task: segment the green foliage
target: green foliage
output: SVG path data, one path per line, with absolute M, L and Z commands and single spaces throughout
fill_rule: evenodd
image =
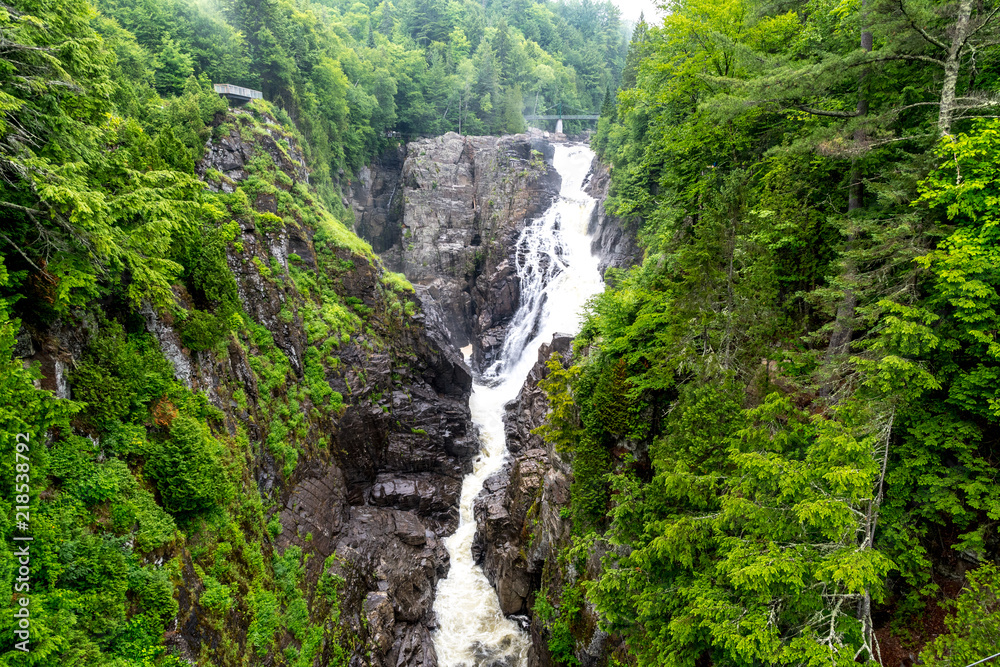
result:
M 75 399 L 85 404 L 85 413 L 99 426 L 109 426 L 115 422 L 142 420 L 147 417 L 149 407 L 153 401 L 166 393 L 171 386 L 173 370 L 163 356 L 155 339 L 148 334 L 127 334 L 119 322 L 107 321 L 91 343 L 81 362 L 69 375 Z
M 278 629 L 281 618 L 277 596 L 271 590 L 255 590 L 250 593 L 248 601 L 252 619 L 247 632 L 247 640 L 248 648 L 254 652 L 257 657 L 265 657 L 275 641 L 274 636 Z
M 229 326 L 229 319 L 198 310 L 189 311 L 181 329 L 181 338 L 184 346 L 194 351 L 213 349 L 226 339 L 230 331 Z
M 182 92 L 184 83 L 194 70 L 192 57 L 181 50 L 177 44 L 169 37 L 165 37 L 154 62 L 156 87 L 160 93 L 174 95 Z
M 199 604 L 213 613 L 220 615 L 225 614 L 232 606 L 233 602 L 232 591 L 230 587 L 222 584 L 216 579 L 210 576 L 206 576 L 203 580 L 205 588 L 199 599 Z
M 718 2 L 673 2 L 661 24 L 636 26 L 618 94 L 606 97 L 593 147 L 613 168 L 607 209 L 634 220 L 645 252 L 641 265 L 609 274 L 608 289 L 591 302 L 570 371 L 550 366 L 548 424 L 537 431 L 572 459 L 575 487 L 569 512 L 576 531 L 608 527 L 604 537 L 620 545 L 588 592 L 608 629 L 622 633 L 638 664 L 846 664 L 877 659 L 873 637 L 880 601 L 889 593 L 908 602 L 886 610 L 905 618 L 935 591 L 934 564 L 959 550 L 987 558 L 1000 518 L 992 454 L 996 449 L 998 278 L 996 274 L 997 124 L 992 120 L 954 120 L 945 78 L 929 54 L 935 40 L 950 43 L 962 26 L 927 3 L 910 3 L 903 14 L 885 4 Z M 950 80 L 968 96 L 995 85 L 962 76 Z M 995 37 L 999 26 L 990 18 L 980 28 Z
M 174 598 L 174 585 L 167 571 L 163 569 L 142 568 L 133 573 L 130 586 L 137 596 L 147 617 L 152 620 L 164 625 L 177 615 L 179 604 Z
M 413 285 L 407 280 L 403 274 L 390 271 L 384 271 L 382 277 L 382 282 L 395 292 L 399 294 L 414 293 Z
M 555 663 L 559 665 L 575 666 L 580 664 L 574 653 L 576 643 L 570 626 L 573 619 L 580 609 L 581 596 L 579 587 L 574 587 L 563 594 L 562 601 L 563 607 L 558 609 L 550 603 L 548 591 L 543 588 L 538 593 L 532 611 L 543 624 L 548 634 L 547 647 Z
M 863 436 L 870 415 L 856 406 L 844 406 L 837 420 L 808 417 L 773 393 L 757 408 L 735 413 L 727 396 L 706 388 L 685 391 L 664 429 L 669 435 L 655 452 L 656 477 L 646 488 L 624 479 L 616 483 L 620 501 L 614 513 L 613 539 L 634 547 L 590 589 L 610 625 L 635 637 L 634 650 L 641 664 L 655 664 L 670 655 L 696 656 L 707 650 L 732 660 L 784 663 L 800 656 L 853 665 L 857 642 L 864 640 L 860 623 L 845 606 L 845 600 L 882 599 L 884 577 L 895 565 L 864 540 L 879 475 L 876 434 Z M 726 451 L 713 447 L 720 437 L 730 439 Z M 685 629 L 692 622 L 698 630 Z
M 171 425 L 170 436 L 155 448 L 146 467 L 151 477 L 155 480 L 165 508 L 176 514 L 181 514 L 205 510 L 216 506 L 227 499 L 228 489 L 224 471 L 219 460 L 219 445 L 201 423 L 188 417 L 178 417 Z
M 968 582 L 956 601 L 954 614 L 946 618 L 947 633 L 939 636 L 925 648 L 920 657 L 924 663 L 933 667 L 969 664 L 993 656 L 1000 645 L 1000 572 L 995 565 L 987 563 L 968 574 Z
M 555 445 L 558 451 L 574 451 L 579 437 L 579 420 L 575 403 L 571 391 L 571 385 L 580 372 L 576 366 L 564 367 L 561 354 L 554 352 L 547 362 L 548 373 L 545 378 L 539 381 L 539 387 L 545 392 L 551 409 L 545 423 L 533 431 Z

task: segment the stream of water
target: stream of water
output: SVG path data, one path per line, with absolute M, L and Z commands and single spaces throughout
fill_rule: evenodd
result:
M 560 196 L 542 216 L 526 226 L 519 237 L 515 263 L 521 282 L 521 302 L 509 328 L 499 360 L 475 381 L 469 406 L 483 445 L 472 471 L 463 482 L 458 530 L 444 542 L 452 559 L 448 578 L 439 581 L 434 609 L 440 626 L 433 637 L 440 667 L 525 667 L 530 640 L 514 621 L 503 617 L 496 594 L 479 566 L 472 560 L 471 547 L 476 528 L 472 505 L 487 478 L 501 467 L 507 455 L 503 424 L 504 404 L 515 398 L 537 357 L 537 349 L 557 332 L 575 333 L 579 330 L 581 309 L 589 298 L 603 289 L 597 258 L 591 254 L 587 227 L 596 201 L 581 189 L 594 156 L 584 145 L 557 144 L 553 164 L 563 179 Z

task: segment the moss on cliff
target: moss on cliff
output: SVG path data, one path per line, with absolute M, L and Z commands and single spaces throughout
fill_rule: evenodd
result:
M 12 522 L 18 432 L 31 435 L 24 460 L 30 466 L 31 602 L 31 654 L 12 651 L 13 615 L 4 613 L 0 651 L 9 665 L 178 665 L 183 658 L 204 665 L 312 665 L 321 653 L 331 665 L 346 664 L 354 650 L 364 650 L 359 608 L 344 614 L 337 596 L 342 580 L 313 546 L 313 533 L 301 535 L 278 519 L 284 503 L 305 469 L 332 465 L 347 452 L 334 444 L 348 407 L 392 388 L 392 377 L 366 382 L 368 360 L 379 355 L 413 358 L 415 298 L 405 278 L 384 272 L 367 244 L 350 232 L 346 211 L 327 211 L 309 186 L 294 131 L 277 123 L 266 104 L 257 103 L 216 125 L 202 169 L 209 190 L 197 194 L 203 213 L 172 238 L 172 260 L 181 268 L 170 305 L 135 307 L 126 286 L 109 285 L 107 297 L 56 320 L 26 303 L 18 304 L 18 320 L 0 299 L 0 448 L 2 452 L 0 582 L 10 592 L 17 572 L 10 539 L 17 528 Z M 235 172 L 212 163 L 212 151 L 221 141 L 237 146 L 245 160 Z M 38 364 L 22 366 L 17 341 L 35 341 L 34 359 L 50 372 L 40 389 Z M 9 280 L 0 262 L 0 286 Z

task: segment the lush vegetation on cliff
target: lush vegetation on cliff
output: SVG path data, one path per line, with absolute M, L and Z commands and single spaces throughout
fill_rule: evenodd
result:
M 276 123 L 268 104 L 259 102 L 219 127 L 252 141 L 275 137 L 272 156 L 258 144 L 248 178 L 227 192 L 210 191 L 192 175 L 159 163 L 186 150 L 179 142 L 160 147 L 171 126 L 150 138 L 134 122 L 108 117 L 114 143 L 98 132 L 88 166 L 26 158 L 21 181 L 8 180 L 6 235 L 22 242 L 9 244 L 0 274 L 0 430 L 3 452 L 1 578 L 7 592 L 0 653 L 4 665 L 183 665 L 191 657 L 201 664 L 234 665 L 265 659 L 305 667 L 321 657 L 330 664 L 345 664 L 358 640 L 341 627 L 337 577 L 324 562 L 310 579 L 305 574 L 310 555 L 295 544 L 278 550 L 280 504 L 257 484 L 265 458 L 279 479 L 289 479 L 301 456 L 337 459 L 328 440 L 346 400 L 327 381 L 342 369 L 337 350 L 350 338 L 376 351 L 387 347 L 391 330 L 402 331 L 414 311 L 405 281 L 388 273 L 374 288 L 370 307 L 345 297 L 341 277 L 356 264 L 377 272 L 370 249 L 324 209 L 315 193 L 280 169 L 281 145 L 295 147 L 293 131 Z M 230 261 L 251 272 L 282 306 L 278 319 L 304 330 L 308 345 L 297 372 L 288 351 L 240 303 Z M 287 266 L 246 244 L 290 229 L 312 235 L 316 270 L 305 271 L 299 256 L 289 257 Z M 246 376 L 220 370 L 217 385 L 195 387 L 180 355 L 168 361 L 163 343 L 151 332 L 178 331 L 180 343 L 210 366 L 244 365 Z M 37 181 L 41 188 L 77 187 L 72 203 L 88 202 L 90 211 L 40 198 L 34 209 L 16 204 L 15 193 L 28 197 Z M 188 623 L 206 638 L 199 646 L 175 640 L 167 651 L 168 626 Z M 48 360 L 47 383 L 72 401 L 39 386 L 42 370 L 22 357 L 39 355 Z M 30 600 L 28 636 L 17 636 L 19 600 Z M 250 198 L 275 197 L 277 214 L 253 209 Z M 132 202 L 126 220 L 106 217 L 120 199 Z M 131 190 L 106 176 L 116 172 L 146 185 Z M 215 94 L 193 90 L 192 103 L 218 104 Z M 19 550 L 15 536 L 30 536 L 28 568 Z M 76 169 L 78 179 L 66 185 L 59 168 Z M 105 214 L 75 228 L 94 208 Z
M 329 40 L 311 50 L 315 77 L 331 82 L 328 88 L 310 85 L 296 62 L 281 60 L 290 79 L 263 86 L 271 60 L 256 60 L 234 28 L 202 6 L 168 4 L 131 9 L 148 22 L 126 31 L 127 9 L 70 2 L 0 4 L 0 508 L 0 590 L 5 591 L 0 629 L 0 664 L 70 667 L 180 665 L 186 657 L 205 665 L 346 663 L 358 641 L 342 620 L 334 563 L 309 563 L 310 553 L 294 545 L 278 550 L 280 504 L 258 485 L 264 467 L 276 480 L 289 479 L 302 457 L 337 460 L 329 435 L 347 403 L 370 399 L 343 395 L 330 385 L 347 371 L 338 354 L 348 340 L 373 354 L 387 352 L 417 310 L 405 278 L 383 272 L 366 244 L 355 236 L 328 174 L 331 168 L 354 168 L 382 146 L 383 131 L 399 121 L 370 119 L 393 105 L 377 101 L 364 87 L 386 83 L 361 65 L 346 34 L 339 43 L 333 18 L 282 4 L 286 18 L 310 16 L 314 30 L 283 35 L 309 43 L 321 33 Z M 288 326 L 303 333 L 301 360 L 243 307 L 232 267 L 250 275 L 268 302 L 282 306 L 271 329 Z M 212 400 L 154 334 L 169 329 L 179 334 L 178 344 L 210 366 L 230 359 L 245 375 L 222 371 Z M 239 183 L 210 168 L 201 181 L 194 172 L 208 139 L 242 142 L 249 154 Z M 208 83 L 212 75 L 261 86 L 286 108 L 262 101 L 232 115 Z M 301 235 L 305 256 L 273 257 L 269 239 Z M 367 302 L 346 293 L 344 274 L 372 277 Z M 324 135 L 317 119 L 345 128 L 367 128 L 368 139 Z M 352 62 L 365 81 L 348 78 L 333 57 Z M 306 184 L 302 152 L 326 197 Z M 186 645 L 184 628 L 196 629 L 203 642 Z M 30 357 L 46 359 L 44 373 Z M 294 114 L 308 139 L 290 121 Z
M 677 0 L 662 24 L 637 26 L 619 92 L 605 101 L 594 147 L 613 167 L 611 208 L 625 218 L 638 217 L 646 256 L 640 267 L 610 275 L 610 289 L 594 300 L 569 371 L 554 363 L 548 384 L 555 412 L 545 434 L 573 457 L 574 477 L 572 516 L 579 546 L 600 539 L 611 544 L 600 575 L 569 589 L 568 622 L 545 600 L 553 650 L 571 664 L 565 629 L 582 629 L 575 590 L 584 589 L 607 629 L 624 636 L 630 658 L 642 665 L 896 663 L 910 651 L 929 664 L 964 665 L 997 651 L 997 561 L 1000 557 L 1000 453 L 997 200 L 1000 195 L 1000 122 L 996 121 L 1000 25 L 994 3 L 877 0 L 788 2 Z M 969 581 L 947 633 L 929 645 L 964 579 Z

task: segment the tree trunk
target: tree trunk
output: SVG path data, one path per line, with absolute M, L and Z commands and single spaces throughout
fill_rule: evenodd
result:
M 944 79 L 941 93 L 938 126 L 939 133 L 943 136 L 950 136 L 955 107 L 957 83 L 961 66 L 961 59 L 965 50 L 966 43 L 969 37 L 973 0 L 960 0 L 953 36 L 944 65 Z

